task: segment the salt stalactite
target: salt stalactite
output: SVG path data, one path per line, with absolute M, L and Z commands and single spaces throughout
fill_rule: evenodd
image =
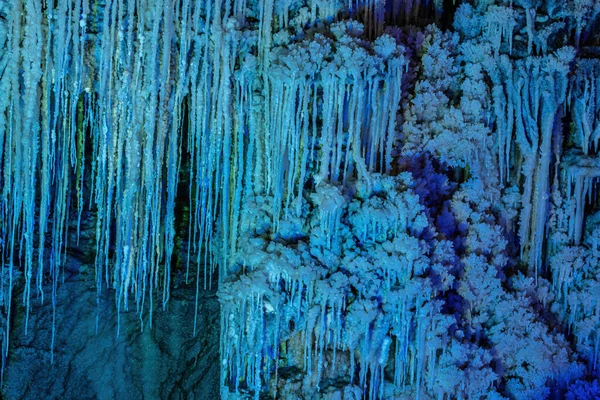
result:
M 345 207 L 345 200 L 338 187 L 327 184 L 322 184 L 316 188 L 315 192 L 311 194 L 312 203 L 319 204 L 318 214 L 319 226 L 314 228 L 319 231 L 316 235 L 314 234 L 312 242 L 315 246 L 320 246 L 326 249 L 332 249 L 334 246 L 334 240 L 336 240 L 335 247 L 339 247 L 336 232 L 339 232 L 341 222 L 341 218 Z
M 533 51 L 533 46 L 535 34 L 535 23 L 537 11 L 535 8 L 526 8 L 525 13 L 526 18 L 526 22 L 527 42 L 527 51 L 530 56 Z M 530 5 L 533 6 L 533 4 Z M 530 2 L 525 2 L 528 3 Z
M 532 273 L 537 274 L 542 262 L 542 252 L 547 216 L 550 163 L 552 156 L 552 142 L 556 129 L 560 129 L 556 121 L 558 113 L 562 108 L 566 100 L 567 84 L 567 76 L 569 72 L 569 64 L 574 55 L 572 48 L 562 48 L 554 54 L 538 58 L 529 57 L 518 62 L 518 68 L 506 68 L 504 72 L 508 103 L 514 117 L 516 141 L 522 160 L 521 172 L 524 177 L 519 233 L 521 248 L 521 255 L 527 259 Z M 504 118 L 507 124 L 513 123 Z M 506 130 L 509 125 L 503 125 Z
M 496 118 L 496 131 L 498 146 L 498 165 L 500 181 L 503 183 L 509 181 L 510 177 L 511 156 L 511 146 L 513 141 L 514 123 L 514 109 L 511 105 L 513 101 L 512 96 L 514 92 L 510 90 L 504 85 L 503 76 L 513 76 L 512 65 L 507 56 L 504 55 L 499 57 L 496 65 L 490 65 L 486 69 L 493 82 L 492 97 L 494 114 Z
M 199 7 L 193 16 L 194 26 L 198 26 L 198 31 L 193 40 L 196 56 L 190 64 L 190 127 L 188 137 L 188 149 L 191 159 L 189 194 L 190 209 L 189 234 L 188 269 L 191 253 L 196 254 L 197 269 L 196 274 L 196 294 L 198 294 L 200 278 L 200 269 L 204 264 L 204 282 L 207 282 L 207 272 L 212 264 L 208 258 L 208 249 L 211 245 L 212 239 L 211 235 L 213 222 L 211 217 L 213 211 L 211 190 L 213 183 L 214 175 L 212 169 L 214 157 L 209 141 L 210 105 L 212 101 L 212 92 L 210 84 L 212 66 L 209 52 L 210 40 L 209 32 L 212 13 L 212 8 L 208 6 L 206 12 L 206 21 L 201 20 Z M 197 314 L 198 305 L 196 300 L 195 322 Z M 196 331 L 196 322 L 194 328 L 194 335 Z
M 76 166 L 77 124 L 76 112 L 80 96 L 83 62 L 81 32 L 86 27 L 82 24 L 81 15 L 85 10 L 86 4 L 65 2 L 52 12 L 57 20 L 58 28 L 55 32 L 56 36 L 48 41 L 56 40 L 52 53 L 54 58 L 48 61 L 47 66 L 55 65 L 58 76 L 54 78 L 52 89 L 47 88 L 48 108 L 54 99 L 55 107 L 51 111 L 47 127 L 51 134 L 51 139 L 55 144 L 46 146 L 51 161 L 45 167 L 51 171 L 51 179 L 55 181 L 55 197 L 51 203 L 52 245 L 50 253 L 50 273 L 52 277 L 52 290 L 53 318 L 51 353 L 53 358 L 55 332 L 57 287 L 60 273 L 64 266 L 64 253 L 67 247 L 66 235 L 71 207 L 68 195 L 72 189 L 70 176 Z M 40 242 L 40 267 L 44 263 L 42 242 Z M 68 63 L 71 51 L 73 55 L 73 61 Z M 42 281 L 42 270 L 37 277 Z M 52 192 L 52 186 L 46 186 L 47 190 Z M 45 231 L 45 227 L 40 226 L 40 231 Z M 40 209 L 40 213 L 48 212 Z M 48 76 L 47 81 L 53 80 Z

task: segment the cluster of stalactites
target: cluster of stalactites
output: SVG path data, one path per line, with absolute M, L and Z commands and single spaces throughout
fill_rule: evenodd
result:
M 518 182 L 522 196 L 518 235 L 520 240 L 521 256 L 529 265 L 531 273 L 537 274 L 542 265 L 545 231 L 544 227 L 548 216 L 548 193 L 550 189 L 550 174 L 554 173 L 555 182 L 567 187 L 565 195 L 577 198 L 577 204 L 584 205 L 578 194 L 586 187 L 592 187 L 591 183 L 585 184 L 586 177 L 574 178 L 573 169 L 558 181 L 563 143 L 572 143 L 586 155 L 595 153 L 600 136 L 597 89 L 600 82 L 598 78 L 598 64 L 596 60 L 580 60 L 573 64 L 574 50 L 569 47 L 556 48 L 562 44 L 573 43 L 577 48 L 582 34 L 588 35 L 598 14 L 598 2 L 569 1 L 562 3 L 538 3 L 526 1 L 504 2 L 481 1 L 474 6 L 462 4 L 457 12 L 455 26 L 468 39 L 480 32 L 492 44 L 493 56 L 485 63 L 486 71 L 493 82 L 492 95 L 494 113 L 499 177 L 501 182 Z M 580 241 L 583 216 L 583 208 L 576 205 L 571 230 L 571 241 Z M 568 112 L 573 120 L 574 132 L 563 132 L 560 120 Z M 480 14 L 483 24 L 471 23 L 469 18 Z M 519 29 L 526 37 L 512 35 Z M 520 43 L 513 47 L 513 38 Z
M 22 273 L 25 280 L 23 298 L 26 308 L 25 331 L 28 327 L 29 301 L 34 282 L 42 302 L 45 294 L 42 286 L 47 272 L 52 278 L 51 301 L 56 302 L 56 288 L 65 252 L 69 210 L 82 210 L 81 180 L 72 181 L 71 176 L 76 171 L 77 177 L 83 179 L 83 165 L 79 157 L 82 147 L 77 131 L 88 121 L 77 117 L 82 101 L 82 84 L 86 69 L 84 57 L 86 25 L 85 17 L 90 11 L 89 1 L 60 2 L 56 7 L 51 3 L 43 7 L 39 0 L 14 1 L 0 5 L 3 21 L 1 28 L 0 89 L 3 94 L 0 100 L 0 185 L 2 189 L 0 204 L 0 241 L 2 269 L 9 275 L 8 283 L 2 285 L 2 299 L 8 315 L 3 344 L 3 361 L 7 352 L 12 291 L 16 274 Z M 70 204 L 70 195 L 75 184 L 77 192 L 77 205 Z M 23 265 L 23 269 L 17 272 L 14 265 Z M 51 347 L 54 348 L 54 322 Z
M 600 140 L 600 60 L 592 59 L 584 59 L 577 62 L 577 66 L 572 76 L 570 91 L 570 106 L 575 130 L 574 135 L 577 146 L 582 150 L 585 155 L 593 154 L 597 153 Z
M 52 277 L 52 299 L 54 305 L 59 276 L 69 242 L 72 216 L 77 215 L 77 236 L 85 207 L 96 213 L 95 272 L 98 295 L 104 286 L 114 289 L 119 311 L 135 305 L 142 319 L 144 310 L 150 310 L 150 324 L 157 293 L 164 308 L 169 298 L 171 263 L 175 249 L 175 205 L 182 152 L 190 153 L 189 208 L 189 261 L 196 257 L 196 278 L 200 282 L 200 265 L 208 266 L 204 282 L 218 263 L 222 280 L 228 275 L 228 258 L 237 248 L 237 233 L 244 196 L 263 193 L 273 198 L 276 220 L 300 200 L 305 182 L 315 173 L 315 182 L 344 180 L 356 170 L 390 170 L 404 59 L 401 48 L 391 36 L 382 37 L 373 48 L 354 38 L 337 47 L 354 55 L 354 63 L 346 64 L 345 53 L 322 47 L 322 64 L 312 58 L 308 64 L 315 71 L 284 82 L 270 77 L 279 72 L 297 73 L 284 64 L 290 58 L 274 50 L 273 32 L 292 26 L 291 1 L 283 4 L 268 0 L 249 5 L 244 0 L 193 2 L 115 0 L 109 4 L 87 0 L 73 0 L 43 5 L 33 0 L 22 0 L 3 7 L 2 46 L 0 85 L 5 96 L 0 100 L 0 170 L 2 174 L 1 232 L 3 265 L 10 265 L 11 282 L 2 291 L 7 305 L 11 302 L 13 265 L 22 264 L 25 281 L 24 300 L 28 308 L 34 279 L 42 300 L 44 296 L 43 278 L 49 271 Z M 299 27 L 335 19 L 341 7 L 336 1 L 323 2 L 309 1 L 307 18 Z M 382 33 L 382 20 L 376 26 L 366 25 L 374 34 Z M 384 3 L 373 1 L 368 4 L 382 8 Z M 249 24 L 250 16 L 259 20 L 257 24 Z
M 567 208 L 569 212 L 569 225 L 568 234 L 570 242 L 578 245 L 581 241 L 583 233 L 585 206 L 594 202 L 596 192 L 595 187 L 600 177 L 600 162 L 597 155 L 600 138 L 600 61 L 593 59 L 583 59 L 578 61 L 571 77 L 568 97 L 569 107 L 573 122 L 573 129 L 572 133 L 574 148 L 568 151 L 563 158 L 562 163 L 563 177 L 562 181 L 567 197 Z
M 94 115 L 90 129 L 93 140 L 93 203 L 97 209 L 96 240 L 96 266 L 97 288 L 101 290 L 103 280 L 116 290 L 116 301 L 119 309 L 128 309 L 129 295 L 133 293 L 138 311 L 143 310 L 147 292 L 151 312 L 153 308 L 154 288 L 161 287 L 163 307 L 169 299 L 170 266 L 174 243 L 174 206 L 177 187 L 185 103 L 193 68 L 203 54 L 198 38 L 202 16 L 189 0 L 175 6 L 168 1 L 146 3 L 118 2 L 118 8 L 104 7 L 98 53 L 95 63 L 98 67 L 98 80 L 94 90 L 96 97 L 89 109 Z M 113 242 L 115 247 L 114 257 L 108 256 Z M 134 13 L 134 7 L 147 11 Z M 192 47 L 196 51 L 189 56 Z
M 597 224 L 590 223 L 583 234 L 583 238 L 575 245 L 568 243 L 564 215 L 561 221 L 557 221 L 557 231 L 563 231 L 562 239 L 560 233 L 555 235 L 554 240 L 563 244 L 551 256 L 549 261 L 552 273 L 552 288 L 555 298 L 555 303 L 553 307 L 560 321 L 567 327 L 569 334 L 573 335 L 575 344 L 579 353 L 588 361 L 588 366 L 591 374 L 597 376 L 599 372 L 600 342 L 600 300 L 596 294 L 600 285 L 598 271 L 600 255 L 600 230 Z M 599 220 L 600 214 L 589 216 L 594 222 Z
M 271 274 L 263 270 L 252 272 L 231 283 L 224 283 L 219 293 L 222 306 L 221 321 L 221 375 L 222 397 L 240 393 L 243 387 L 257 399 L 264 393 L 277 394 L 279 368 L 293 366 L 302 369 L 306 377 L 302 390 L 309 396 L 320 389 L 318 384 L 344 373 L 358 390 L 360 398 L 377 399 L 386 398 L 385 368 L 393 372 L 393 384 L 396 389 L 405 388 L 418 397 L 423 386 L 432 391 L 435 387 L 437 358 L 442 349 L 441 342 L 432 338 L 445 317 L 440 312 L 441 302 L 430 300 L 431 289 L 426 281 L 412 282 L 404 288 L 390 292 L 382 313 L 374 300 L 357 299 L 351 308 L 347 306 L 351 279 L 339 272 L 325 279 L 324 271 L 313 266 L 301 267 L 291 276 L 278 272 L 286 269 L 287 265 Z
M 2 291 L 7 305 L 11 302 L 13 265 L 22 264 L 25 281 L 24 300 L 28 314 L 33 278 L 42 302 L 47 289 L 41 285 L 47 272 L 52 276 L 52 304 L 56 306 L 56 293 L 67 246 L 77 245 L 69 232 L 76 225 L 77 237 L 84 207 L 96 213 L 96 249 L 95 268 L 98 293 L 106 286 L 114 289 L 119 310 L 129 308 L 131 295 L 141 318 L 144 309 L 152 310 L 155 291 L 160 287 L 163 307 L 169 298 L 171 256 L 174 250 L 174 211 L 182 146 L 181 140 L 191 75 L 198 65 L 208 45 L 205 36 L 201 35 L 210 5 L 204 9 L 187 0 L 182 2 L 117 0 L 109 6 L 86 0 L 66 1 L 44 5 L 32 0 L 13 3 L 7 14 L 10 39 L 3 54 L 0 86 L 6 94 L 0 102 L 0 169 L 2 173 L 2 217 L 1 221 L 3 265 L 9 265 L 11 280 Z M 77 223 L 70 223 L 75 214 Z
M 500 60 L 499 69 L 502 79 L 497 82 L 494 91 L 495 110 L 498 123 L 498 141 L 506 145 L 500 145 L 499 160 L 510 160 L 503 164 L 507 168 L 505 172 L 508 176 L 508 165 L 520 165 L 524 181 L 522 192 L 518 234 L 520 239 L 521 255 L 527 259 L 532 273 L 537 274 L 542 262 L 542 252 L 547 214 L 547 199 L 557 131 L 562 137 L 561 127 L 556 118 L 564 107 L 567 97 L 569 65 L 574 55 L 573 49 L 568 47 L 557 50 L 554 54 L 537 58 L 529 57 L 512 63 L 503 55 Z M 510 138 L 514 135 L 516 143 L 515 159 L 510 159 Z
M 253 175 L 258 189 L 273 197 L 273 213 L 277 219 L 283 206 L 284 215 L 295 205 L 296 210 L 302 205 L 303 187 L 311 176 L 318 187 L 322 182 L 343 183 L 352 176 L 367 179 L 369 170 L 390 172 L 392 161 L 392 147 L 396 138 L 396 116 L 400 103 L 402 73 L 406 66 L 402 48 L 391 36 L 385 35 L 377 39 L 373 49 L 363 46 L 358 39 L 347 36 L 343 30 L 363 27 L 359 24 L 350 22 L 337 24 L 334 29 L 338 30 L 339 43 L 317 34 L 313 40 L 273 49 L 264 94 L 264 131 L 253 134 L 262 147 Z
M 567 201 L 566 206 L 568 213 L 568 237 L 570 242 L 579 245 L 581 242 L 584 231 L 585 213 L 585 208 L 586 204 L 592 204 L 595 199 L 597 190 L 596 186 L 600 180 L 600 157 L 586 155 L 577 150 L 570 150 L 565 156 L 562 161 L 563 175 L 563 183 L 566 189 Z
M 220 280 L 228 277 L 230 257 L 236 253 L 239 229 L 242 224 L 242 204 L 253 195 L 267 196 L 271 202 L 271 217 L 274 223 L 291 212 L 298 214 L 305 184 L 313 177 L 316 184 L 325 181 L 339 182 L 368 170 L 391 170 L 391 146 L 395 139 L 396 117 L 400 96 L 402 72 L 406 65 L 402 49 L 391 36 L 383 35 L 372 48 L 351 35 L 367 28 L 358 22 L 334 23 L 320 28 L 334 32 L 340 43 L 317 33 L 310 39 L 292 36 L 293 31 L 314 25 L 317 14 L 323 22 L 325 14 L 334 17 L 340 4 L 324 2 L 312 8 L 302 7 L 293 14 L 286 2 L 276 6 L 266 1 L 260 4 L 258 30 L 253 29 L 244 21 L 245 15 L 235 1 L 231 17 L 215 15 L 212 24 L 192 47 L 205 49 L 205 54 L 198 59 L 196 74 L 190 78 L 190 116 L 188 146 L 191 155 L 190 204 L 190 254 L 197 254 L 197 263 L 206 265 L 205 278 L 218 267 Z
M 4 95 L 0 101 L 0 164 L 2 195 L 0 225 L 3 267 L 8 266 L 9 283 L 2 288 L 4 304 L 10 305 L 15 265 L 23 265 L 24 285 L 23 299 L 28 314 L 34 281 L 41 302 L 49 290 L 42 285 L 46 275 L 50 273 L 52 303 L 56 306 L 56 291 L 68 246 L 78 245 L 69 231 L 76 225 L 77 237 L 84 207 L 96 211 L 96 274 L 99 291 L 104 283 L 116 289 L 118 307 L 127 309 L 129 293 L 133 293 L 139 310 L 143 308 L 145 294 L 160 285 L 164 304 L 169 298 L 169 269 L 174 236 L 173 214 L 181 147 L 180 139 L 191 64 L 201 58 L 202 48 L 198 46 L 191 51 L 192 42 L 203 28 L 204 9 L 194 7 L 192 2 L 117 0 L 108 5 L 87 0 L 77 0 L 45 3 L 31 0 L 2 3 L 0 86 Z M 52 344 L 54 348 L 54 323 Z
M 394 391 L 410 393 L 418 398 L 422 386 L 433 392 L 438 374 L 437 361 L 443 343 L 433 338 L 439 330 L 446 330 L 447 318 L 440 313 L 441 302 L 434 299 L 436 290 L 430 279 L 418 277 L 427 267 L 424 241 L 419 241 L 411 232 L 418 236 L 428 225 L 415 193 L 405 187 L 396 193 L 389 185 L 395 179 L 378 176 L 378 188 L 371 192 L 364 181 L 356 189 L 366 198 L 350 201 L 332 184 L 318 186 L 311 198 L 316 210 L 310 216 L 311 236 L 290 245 L 267 240 L 254 231 L 261 219 L 260 215 L 249 213 L 246 217 L 253 220 L 240 238 L 242 246 L 236 255 L 241 274 L 221 283 L 218 294 L 222 306 L 221 325 L 222 398 L 231 398 L 248 392 L 258 399 L 264 392 L 276 397 L 293 394 L 312 398 L 319 390 L 332 389 L 318 386 L 341 377 L 351 382 L 344 390 L 353 392 L 356 398 L 386 399 Z M 291 388 L 288 381 L 280 376 L 284 369 L 299 368 L 304 376 L 302 384 Z M 350 238 L 356 238 L 368 250 L 362 253 Z M 393 375 L 393 385 L 385 383 L 385 370 Z

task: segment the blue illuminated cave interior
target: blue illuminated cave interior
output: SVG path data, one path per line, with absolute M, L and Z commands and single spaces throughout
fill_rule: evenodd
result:
M 600 399 L 600 0 L 0 0 L 0 326 L 2 399 L 278 399 L 303 400 Z

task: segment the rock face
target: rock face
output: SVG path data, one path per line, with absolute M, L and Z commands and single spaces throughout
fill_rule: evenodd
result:
M 219 336 L 219 306 L 213 291 L 200 291 L 197 337 L 193 335 L 195 284 L 182 284 L 173 289 L 168 309 L 155 311 L 151 329 L 145 317 L 142 331 L 138 313 L 133 310 L 121 313 L 120 333 L 117 338 L 117 316 L 113 290 L 104 290 L 99 305 L 96 305 L 96 293 L 93 269 L 78 268 L 78 260 L 71 257 L 66 264 L 74 268 L 65 269 L 64 281 L 57 292 L 54 362 L 50 364 L 50 348 L 52 337 L 52 305 L 49 296 L 42 305 L 38 299 L 33 300 L 27 336 L 24 332 L 25 308 L 21 305 L 22 292 L 16 291 L 13 300 L 14 313 L 9 356 L 5 372 L 2 398 L 13 399 L 217 399 L 219 387 L 218 344 Z M 94 332 L 98 314 L 98 333 Z

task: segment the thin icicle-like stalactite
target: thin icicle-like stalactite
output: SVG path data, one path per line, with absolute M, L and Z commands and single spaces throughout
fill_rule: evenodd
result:
M 498 170 L 500 182 L 504 183 L 510 181 L 511 159 L 511 150 L 513 145 L 514 119 L 513 97 L 514 91 L 510 90 L 509 86 L 504 84 L 503 77 L 513 75 L 513 68 L 507 56 L 499 57 L 498 67 L 489 68 L 488 72 L 493 80 L 493 88 L 492 92 L 493 102 L 493 108 L 496 119 L 496 132 L 498 147 Z

